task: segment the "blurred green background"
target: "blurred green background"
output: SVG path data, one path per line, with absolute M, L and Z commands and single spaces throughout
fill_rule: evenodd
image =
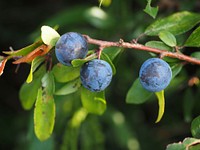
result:
M 0 80 L 0 149 L 5 150 L 44 150 L 73 149 L 73 145 L 70 147 L 66 146 L 76 143 L 74 140 L 78 134 L 78 145 L 74 149 L 88 150 L 151 150 L 164 150 L 167 144 L 180 141 L 186 137 L 191 136 L 190 129 L 191 120 L 195 117 L 199 115 L 200 101 L 200 87 L 196 86 L 188 87 L 188 80 L 195 76 L 200 77 L 200 71 L 199 66 L 191 65 L 186 65 L 174 82 L 172 86 L 166 92 L 166 110 L 161 123 L 155 124 L 158 108 L 156 99 L 154 97 L 144 104 L 138 105 L 125 104 L 126 95 L 133 82 L 138 76 L 138 71 L 143 61 L 150 57 L 149 53 L 125 49 L 121 55 L 114 61 L 117 71 L 110 86 L 106 91 L 107 105 L 107 111 L 101 116 L 89 115 L 79 129 L 70 129 L 68 122 L 72 117 L 79 102 L 73 102 L 78 99 L 76 94 L 63 97 L 58 97 L 56 103 L 57 114 L 54 132 L 52 137 L 48 140 L 42 143 L 36 139 L 33 130 L 33 110 L 29 111 L 22 110 L 18 95 L 20 87 L 25 80 L 28 74 L 30 65 L 26 64 L 21 65 L 17 73 L 15 73 L 16 67 L 9 61 Z M 112 0 L 109 6 L 102 6 L 100 10 L 98 0 L 92 0 L 84 1 L 78 0 L 74 1 L 70 0 L 45 0 L 41 1 L 37 0 L 33 1 L 17 0 L 8 1 L 6 0 L 0 0 L 0 31 L 1 35 L 0 42 L 0 46 L 1 50 L 9 50 L 10 45 L 15 50 L 32 43 L 40 34 L 40 26 L 45 25 L 53 26 L 59 25 L 59 33 L 62 34 L 69 31 L 74 31 L 89 35 L 94 38 L 113 41 L 117 41 L 121 38 L 126 41 L 130 41 L 142 34 L 147 26 L 154 21 L 152 18 L 143 12 L 147 2 L 144 0 Z M 158 17 L 163 17 L 178 11 L 185 10 L 199 12 L 200 8 L 200 0 L 161 0 L 152 2 L 154 6 L 159 5 L 159 10 Z M 143 44 L 151 38 L 145 37 L 139 41 Z M 192 49 L 188 52 L 189 47 L 186 52 L 187 54 L 198 49 Z M 185 37 L 178 37 L 181 39 Z

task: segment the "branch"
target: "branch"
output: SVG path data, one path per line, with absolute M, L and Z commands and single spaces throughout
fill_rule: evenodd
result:
M 86 39 L 89 44 L 92 44 L 97 45 L 103 49 L 103 48 L 112 47 L 121 47 L 125 48 L 134 49 L 138 50 L 151 52 L 153 53 L 160 54 L 160 56 L 165 57 L 177 58 L 177 59 L 181 60 L 194 64 L 200 65 L 200 60 L 197 59 L 183 54 L 178 52 L 170 52 L 165 50 L 161 50 L 156 48 L 152 48 L 147 46 L 141 45 L 143 44 L 133 43 L 125 42 L 122 40 L 121 40 L 118 42 L 105 41 L 101 40 L 95 39 L 92 38 L 87 35 L 83 35 Z

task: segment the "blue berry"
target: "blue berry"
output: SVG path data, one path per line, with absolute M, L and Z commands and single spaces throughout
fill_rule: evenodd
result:
M 68 32 L 60 37 L 55 46 L 55 50 L 56 56 L 59 62 L 65 65 L 70 66 L 71 66 L 71 61 L 75 59 L 81 59 L 86 57 L 88 51 L 88 47 L 86 39 L 80 34 L 75 32 Z
M 82 85 L 89 90 L 95 92 L 99 92 L 104 90 L 110 83 L 112 79 L 112 69 L 111 67 L 106 61 L 97 59 L 94 59 L 86 63 L 82 66 L 80 74 Z
M 172 72 L 170 66 L 164 61 L 158 58 L 151 58 L 147 60 L 143 63 L 143 64 L 140 69 L 139 76 L 140 81 L 143 87 L 147 90 L 153 92 L 158 92 L 166 88 L 169 84 L 172 78 Z

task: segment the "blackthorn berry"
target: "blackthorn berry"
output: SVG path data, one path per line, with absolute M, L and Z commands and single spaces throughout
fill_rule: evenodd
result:
M 110 65 L 106 61 L 97 59 L 94 59 L 86 63 L 82 66 L 80 74 L 82 85 L 89 90 L 95 92 L 99 92 L 104 90 L 110 83 L 112 79 L 112 69 Z
M 169 84 L 171 80 L 172 76 L 172 72 L 170 66 L 166 62 L 161 59 L 157 58 L 151 58 L 147 60 L 143 63 L 143 64 L 140 69 L 139 76 L 140 81 L 143 87 L 147 90 L 153 92 L 158 92 L 166 88 Z
M 71 61 L 75 59 L 81 59 L 86 57 L 88 51 L 88 47 L 86 39 L 80 34 L 75 32 L 68 32 L 60 37 L 55 46 L 55 50 L 56 56 L 59 62 L 65 65 L 70 66 L 71 66 Z

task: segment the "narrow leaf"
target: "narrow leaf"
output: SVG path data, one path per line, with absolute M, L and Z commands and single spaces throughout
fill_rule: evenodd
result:
M 112 69 L 113 75 L 117 74 L 116 73 L 116 69 L 114 65 L 108 55 L 103 52 L 101 54 L 101 59 L 102 59 L 109 63 Z
M 108 55 L 109 58 L 113 61 L 119 54 L 123 52 L 124 49 L 120 47 L 107 47 L 109 48 L 105 48 L 103 51 L 104 53 Z
M 144 8 L 144 12 L 145 12 L 155 19 L 157 15 L 158 11 L 158 6 L 156 7 L 151 7 L 151 0 L 146 0 L 148 1 L 145 9 Z
M 194 47 L 200 47 L 200 41 L 199 43 L 200 39 L 200 27 L 199 27 L 195 30 L 194 30 L 185 43 L 185 46 Z
M 186 91 L 185 93 L 184 91 L 183 102 L 183 106 L 184 118 L 186 122 L 190 122 L 192 118 L 192 112 L 194 105 L 195 100 L 194 95 L 191 89 L 189 87 Z
M 11 56 L 25 56 L 26 55 L 38 47 L 42 45 L 42 41 L 38 41 L 21 49 L 14 51 L 3 51 L 3 53 Z
M 55 92 L 55 95 L 67 95 L 73 93 L 77 91 L 81 85 L 80 79 L 76 79 L 73 81 L 71 81 L 66 84 L 59 89 Z
M 33 78 L 33 74 L 34 72 L 38 67 L 45 59 L 44 57 L 37 57 L 32 61 L 31 65 L 30 72 L 27 78 L 26 82 L 28 83 L 32 82 Z
M 130 89 L 129 90 L 126 96 L 126 103 L 139 104 L 143 103 L 149 99 L 151 97 L 152 93 L 153 92 L 150 92 L 144 89 L 141 84 L 139 80 L 139 78 L 137 78 L 134 82 Z
M 145 31 L 145 34 L 152 36 L 158 35 L 160 32 L 165 30 L 170 32 L 174 35 L 176 35 L 184 33 L 188 31 L 193 28 L 196 24 L 200 22 L 200 14 L 196 13 L 192 13 L 187 11 L 182 11 L 184 12 L 179 12 L 165 18 L 159 19 L 157 20 L 149 26 L 147 28 Z
M 43 90 L 40 88 L 38 91 L 37 99 L 34 111 L 34 125 L 35 133 L 37 137 L 40 141 L 43 141 L 49 138 L 51 135 L 53 131 L 55 120 L 55 105 L 54 101 L 53 96 L 48 95 L 44 95 Z
M 159 92 L 155 92 L 156 95 L 158 100 L 159 107 L 158 116 L 156 122 L 157 123 L 161 120 L 164 113 L 165 105 L 164 90 L 163 90 Z
M 104 94 L 104 92 L 92 92 L 88 90 L 83 87 L 81 89 L 81 99 L 83 107 L 90 113 L 92 113 L 96 114 L 101 115 L 105 112 L 106 108 L 106 102 Z
M 56 30 L 48 26 L 42 26 L 41 29 L 41 37 L 43 42 L 47 45 L 55 46 L 55 45 L 57 41 L 60 37 L 60 36 Z
M 191 132 L 193 136 L 193 137 L 198 138 L 200 138 L 200 116 L 196 117 L 192 122 L 191 127 Z
M 175 47 L 177 43 L 176 42 L 176 38 L 175 37 L 171 32 L 167 31 L 161 31 L 159 34 L 159 38 L 167 45 L 171 47 Z
M 172 73 L 172 79 L 177 75 L 178 75 L 181 70 L 182 70 L 183 64 L 177 63 L 171 67 Z
M 53 69 L 53 74 L 57 82 L 61 82 L 62 83 L 71 81 L 75 79 L 80 76 L 80 67 L 77 67 L 65 66 L 61 64 L 58 64 L 54 66 Z

